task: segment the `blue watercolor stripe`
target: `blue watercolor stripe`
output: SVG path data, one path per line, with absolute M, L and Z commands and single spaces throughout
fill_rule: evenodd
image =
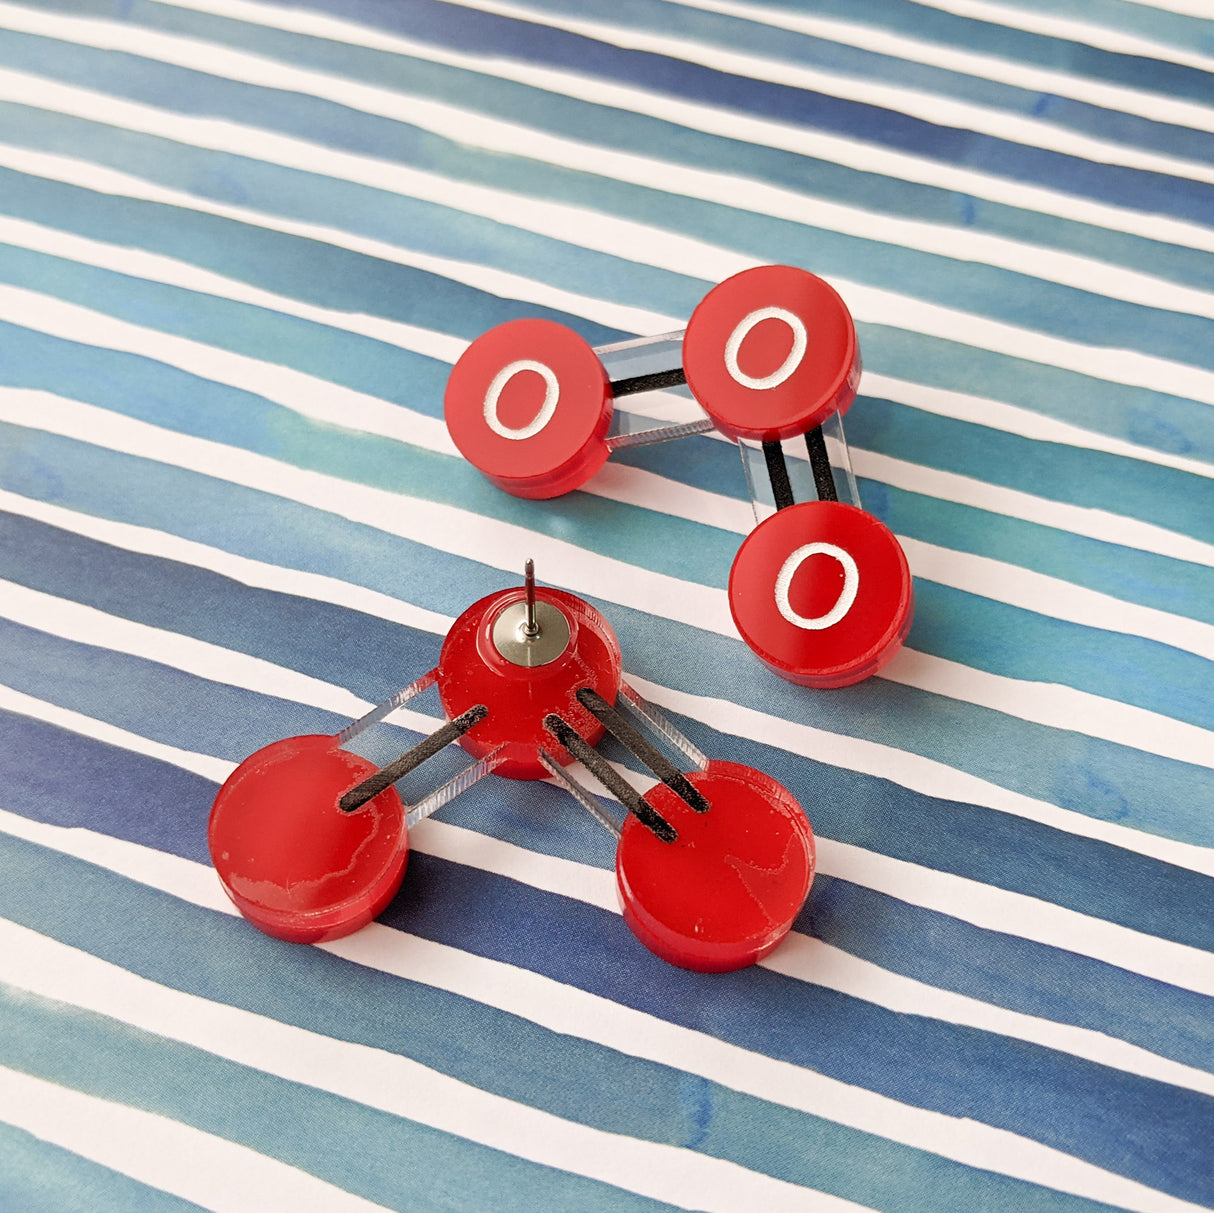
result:
M 170 95 L 176 112 L 204 113 L 245 123 L 255 105 L 258 126 L 485 184 L 581 204 L 669 227 L 671 217 L 666 193 L 591 174 L 473 150 L 400 123 L 297 94 L 257 88 L 131 56 L 125 64 L 121 56 L 13 34 L 7 60 L 15 65 L 147 103 L 160 103 Z M 680 232 L 719 241 L 770 261 L 788 259 L 813 265 L 824 273 L 857 278 L 875 286 L 914 282 L 916 297 L 1074 340 L 1142 350 L 1190 362 L 1211 358 L 1211 321 L 1170 312 L 1157 312 L 971 262 L 961 276 L 950 259 L 810 228 L 709 203 L 680 198 L 676 221 Z M 9 38 L 0 38 L 0 57 Z
M 462 1198 L 475 1206 L 523 1211 L 537 1206 L 610 1210 L 670 1210 L 669 1205 L 512 1156 L 299 1083 L 288 1081 L 77 1008 L 29 996 L 0 982 L 0 1058 L 4 1063 L 49 1081 L 174 1120 L 254 1150 L 391 1209 L 434 1208 L 450 1199 L 450 1176 L 458 1174 Z M 128 899 L 108 898 L 103 908 L 119 920 L 134 908 Z M 43 867 L 34 855 L 20 855 L 27 873 Z M 76 865 L 85 881 L 96 876 L 83 865 Z M 54 1051 L 44 1048 L 48 1035 L 57 1042 Z M 162 897 L 137 908 L 153 910 Z
M 1214 623 L 1214 574 L 1209 567 L 1165 557 L 898 489 L 880 482 L 861 478 L 860 489 L 864 506 L 901 534 L 1029 568 L 1130 601 Z
M 1214 1020 L 1212 1000 L 1077 954 L 968 924 L 953 917 L 918 907 L 848 881 L 818 874 L 809 903 L 796 924 L 797 929 L 904 976 L 1025 1014 L 1098 1031 L 1200 1069 L 1214 1069 Z M 1166 1019 L 1158 1010 L 1161 996 L 1167 1003 Z
M 1070 17 L 1140 35 L 1150 41 L 1208 54 L 1210 49 L 1210 22 L 1150 4 L 1127 3 L 1123 0 L 1020 0 L 1018 7 L 1042 12 L 1055 17 Z
M 688 629 L 657 616 L 602 603 L 628 656 L 628 666 L 674 688 L 728 697 L 759 710 L 838 733 L 867 737 L 924 755 L 1007 787 L 1086 814 L 1210 846 L 1214 826 L 1200 808 L 1208 797 L 1208 771 L 1071 733 L 1041 728 L 994 712 L 876 679 L 828 696 L 813 696 L 763 671 L 742 643 Z M 499 571 L 276 498 L 145 461 L 107 453 L 70 441 L 6 426 L 12 450 L 23 456 L 4 472 L 5 487 L 28 496 L 41 496 L 106 516 L 150 526 L 257 559 L 323 573 L 397 595 L 403 592 L 398 570 L 410 569 L 407 596 L 417 604 L 453 617 L 479 597 L 501 587 Z M 1029 751 L 1037 757 L 1030 765 L 1015 757 Z
M 432 987 L 369 970 L 311 949 L 292 947 L 262 937 L 237 920 L 196 909 L 75 861 L 17 843 L 32 870 L 76 875 L 88 889 L 79 908 L 15 908 L 15 914 L 44 932 L 162 983 L 334 1037 L 405 1055 L 481 1087 L 578 1122 L 727 1159 L 777 1177 L 885 1207 L 930 1211 L 944 1192 L 979 1200 L 983 1207 L 1082 1210 L 1104 1207 L 960 1164 L 729 1090 L 707 1080 L 571 1037 Z M 166 1097 L 136 1078 L 149 1067 L 129 1064 L 132 1053 L 180 1075 L 183 1091 L 212 1085 L 263 1107 L 288 1102 L 301 1118 L 304 1136 L 326 1135 L 312 1147 L 335 1170 L 360 1165 L 364 1149 L 344 1164 L 332 1156 L 332 1142 L 355 1140 L 404 1167 L 433 1176 L 441 1166 L 417 1167 L 418 1149 L 431 1136 L 439 1141 L 438 1156 L 478 1150 L 498 1170 L 501 1157 L 341 1099 L 256 1073 L 188 1048 L 124 1030 L 118 1058 L 100 1017 L 75 1016 L 74 1032 L 100 1039 L 99 1082 L 121 1083 L 133 1097 L 163 1102 Z M 94 929 L 81 911 L 91 905 L 131 912 L 153 907 L 164 937 L 188 940 L 207 955 L 204 963 L 184 966 L 167 951 Z M 229 1135 L 266 1131 L 241 1108 L 212 1110 L 178 1094 L 176 1112 L 226 1128 Z M 604 1202 L 623 1194 L 564 1176 L 573 1197 L 579 1183 Z M 598 1207 L 547 1202 L 523 1183 L 517 1195 L 546 1207 Z M 532 1170 L 549 1179 L 548 1169 L 517 1163 L 516 1183 Z M 405 1207 L 411 1181 L 397 1199 L 379 1197 L 391 1207 Z M 39 1025 L 35 1021 L 10 1049 L 20 1050 Z M 299 1147 L 284 1141 L 280 1148 L 294 1154 Z
M 592 281 L 598 295 L 687 316 L 703 294 L 704 283 L 642 267 L 450 212 L 444 208 L 419 204 L 409 223 L 387 232 L 382 222 L 361 225 L 356 217 L 371 204 L 403 217 L 411 205 L 395 194 L 386 208 L 380 192 L 236 158 L 196 152 L 163 142 L 155 154 L 156 163 L 181 161 L 185 176 L 164 183 L 188 189 L 216 173 L 239 177 L 242 205 L 254 204 L 268 213 L 281 212 L 304 194 L 322 204 L 296 217 L 329 223 L 427 251 L 485 261 L 580 292 Z M 859 326 L 868 366 L 930 385 L 985 394 L 1158 449 L 1214 458 L 1209 406 L 1147 390 L 1110 383 L 943 340 L 868 324 Z M 105 144 L 142 144 L 142 137 L 117 137 L 112 129 L 93 126 L 88 139 L 80 139 L 86 124 L 69 122 L 74 139 L 58 140 L 57 150 L 105 160 Z M 148 150 L 128 165 L 123 156 L 109 157 L 117 167 L 145 175 Z M 580 321 L 577 326 L 595 341 L 595 327 Z M 769 254 L 785 260 L 789 250 L 780 245 Z M 258 198 L 250 197 L 258 180 L 265 182 Z M 495 234 L 498 243 L 490 254 L 485 247 Z M 812 249 L 807 251 L 806 264 L 817 264 Z M 29 140 L 12 131 L 18 142 Z M 6 113 L 0 106 L 0 126 Z
M 0 1206 L 18 1213 L 61 1213 L 70 1209 L 121 1209 L 136 1213 L 186 1213 L 200 1210 L 201 1206 L 151 1187 L 0 1121 Z M 2 1006 L 7 1000 L 0 984 L 0 1022 L 5 1024 L 3 1039 L 7 1041 L 10 1028 Z
M 866 394 L 849 411 L 845 420 L 849 444 L 891 456 L 1030 493 L 1045 499 L 1096 508 L 1139 519 L 1210 542 L 1214 540 L 1214 479 L 1097 451 L 1037 440 L 971 423 L 938 416 Z
M 757 23 L 743 18 L 634 0 L 624 6 L 604 0 L 579 1 L 575 6 L 565 2 L 533 4 L 538 22 L 549 12 L 619 25 L 622 17 L 629 28 L 676 36 L 842 75 L 872 80 L 999 109 L 1137 147 L 1198 160 L 1214 161 L 1214 137 L 1208 132 L 1151 120 L 1112 108 L 1057 97 L 1044 99 L 1039 92 Z M 124 7 L 123 17 L 144 27 L 207 40 L 364 80 L 388 73 L 386 66 L 377 74 L 375 67 L 393 62 L 392 56 L 313 38 L 139 0 Z M 115 6 L 107 0 L 52 0 L 56 11 L 110 16 Z M 1043 130 L 1042 139 L 1049 142 L 1049 130 Z
M 415 854 L 403 891 L 383 917 L 387 923 L 440 942 L 521 966 L 676 1023 L 923 1107 L 1003 1127 L 1190 1200 L 1210 1197 L 1200 1165 L 1214 1100 L 984 1032 L 898 1014 L 758 968 L 727 975 L 689 975 L 650 956 L 629 936 L 619 917 L 577 902 L 541 893 L 501 877 Z M 0 893 L 4 914 L 156 980 L 196 992 L 204 982 L 238 1005 L 265 998 L 283 958 L 283 945 L 258 939 L 238 922 L 198 911 L 72 860 L 0 837 L 0 849 L 20 856 L 23 879 Z M 597 1084 L 572 1084 L 555 1081 L 551 1057 L 530 1069 L 526 1101 L 551 1099 L 554 1087 L 568 1100 L 584 1101 L 591 1086 L 596 1116 L 628 1117 L 628 1100 L 601 1100 Z M 124 904 L 150 900 L 160 909 L 155 928 L 134 937 L 104 925 L 117 921 L 105 888 L 121 881 Z M 429 1031 L 394 999 L 395 1030 L 377 1024 L 376 1045 L 415 1056 Z M 363 992 L 381 983 L 377 974 L 365 972 L 343 986 L 342 1013 L 355 1021 L 379 1008 Z M 308 1001 L 291 996 L 287 1020 L 317 1027 L 306 1002 L 330 1002 L 337 984 L 329 978 Z M 239 945 L 211 946 L 205 962 L 184 964 L 180 951 L 203 952 L 207 928 L 241 939 Z M 460 1051 L 449 1021 L 424 1017 L 424 1023 L 443 1023 L 437 1050 L 444 1062 Z M 58 869 L 76 873 L 74 905 L 53 894 L 65 881 L 50 877 Z M 211 985 L 235 955 L 245 980 Z M 516 1032 L 509 1042 L 512 1063 L 528 1057 Z M 473 1007 L 481 1041 L 491 1030 L 484 1010 Z M 760 1017 L 745 1013 L 757 1004 L 774 1013 Z M 478 1086 L 489 1081 L 484 1063 L 477 1066 Z M 256 980 L 245 969 L 260 951 Z M 175 940 L 174 948 L 157 947 L 158 937 Z M 1148 1117 L 1153 1131 L 1143 1136 L 1142 1118 Z M 349 1040 L 353 1023 L 335 1034 Z M 499 930 L 502 921 L 516 924 L 510 933 Z M 830 1022 L 848 1027 L 830 1033 Z

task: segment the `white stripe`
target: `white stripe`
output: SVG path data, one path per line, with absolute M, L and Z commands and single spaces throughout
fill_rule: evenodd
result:
M 820 871 L 976 925 L 1071 951 L 1196 992 L 1214 996 L 1214 954 L 1152 936 L 1028 896 L 892 858 L 819 836 Z M 0 706 L 170 762 L 176 762 L 170 746 L 151 750 L 141 737 L 106 725 L 99 731 L 89 717 L 51 705 L 9 688 L 0 687 Z M 564 895 L 587 899 L 577 882 L 546 884 L 534 873 L 537 862 L 547 874 L 561 867 L 551 856 L 528 860 L 530 877 L 508 870 L 503 873 Z M 631 681 L 656 702 L 671 701 L 681 710 L 713 702 L 656 687 L 635 678 Z M 452 826 L 417 836 L 419 849 L 427 849 L 423 840 L 430 839 L 433 853 L 441 854 L 441 838 Z M 786 728 L 784 736 L 764 738 L 767 744 L 777 744 L 808 731 L 803 726 Z M 592 903 L 609 909 L 614 899 L 602 891 L 588 895 Z M 203 756 L 188 756 L 178 765 L 197 770 L 199 762 L 220 762 Z M 837 749 L 846 749 L 849 738 L 831 738 Z M 458 861 L 479 866 L 475 857 L 465 853 Z M 739 708 L 738 714 L 768 720 L 756 712 Z M 1213 857 L 1207 849 L 1205 872 L 1209 874 Z
M 131 752 L 141 754 L 191 772 L 218 784 L 222 783 L 235 768 L 235 764 L 225 759 L 186 750 L 147 738 L 109 723 L 37 698 L 5 685 L 0 685 L 0 709 L 23 715 Z
M 125 550 L 158 557 L 203 568 L 255 588 L 267 589 L 344 607 L 444 637 L 454 619 L 389 595 L 326 575 L 269 564 L 157 530 L 103 518 L 0 490 L 0 510 L 19 514 Z
M 1174 45 L 1153 40 L 1095 23 L 985 0 L 918 0 L 928 6 L 960 16 L 1067 41 L 1072 41 L 1116 53 L 1186 65 L 1208 73 L 1214 71 L 1214 57 L 1187 51 Z M 1199 6 L 1195 14 L 1208 18 L 1214 15 L 1208 8 Z
M 1214 182 L 1214 167 L 1199 161 L 1140 150 L 1122 143 L 1091 137 L 1065 127 L 954 97 L 730 49 L 715 44 L 565 14 L 501 0 L 451 0 L 460 6 L 570 32 L 615 46 L 671 57 L 751 80 L 764 81 L 878 107 L 927 122 L 1084 159 L 1205 182 Z
M 1096 508 L 1055 501 L 958 473 L 929 468 L 880 453 L 851 447 L 852 461 L 857 474 L 905 490 L 1115 544 L 1214 568 L 1214 545 L 1153 524 Z
M 18 287 L 0 284 L 0 319 L 67 340 L 148 358 L 198 377 L 256 395 L 310 419 L 359 430 L 453 456 L 460 457 L 443 421 L 312 375 L 185 338 L 131 324 L 99 312 Z
M 218 1213 L 246 1213 L 248 1209 L 279 1210 L 283 1213 L 372 1213 L 385 1207 L 343 1190 L 294 1166 L 167 1117 L 61 1086 L 0 1065 L 0 1120 L 54 1145 L 142 1183 Z M 23 950 L 35 949 L 57 972 L 26 990 L 44 986 L 56 989 L 79 956 L 20 927 L 8 927 L 0 933 L 16 939 Z M 0 979 L 10 962 L 20 962 L 18 953 L 0 958 Z M 76 1006 L 85 1005 L 79 997 L 67 1000 Z
M 899 539 L 915 576 L 1043 615 L 1088 627 L 1143 637 L 1214 661 L 1214 625 L 1127 601 L 1053 577 L 987 557 L 957 551 L 901 535 Z
M 426 270 L 490 293 L 542 305 L 632 332 L 671 331 L 684 323 L 677 318 L 571 292 L 489 267 L 415 252 L 318 225 L 300 223 L 166 189 L 119 172 L 81 161 L 0 144 L 0 166 L 92 190 L 184 208 L 318 241 L 402 265 Z M 934 414 L 981 424 L 1020 436 L 1114 454 L 1214 478 L 1214 464 L 1141 446 L 1045 416 L 1029 409 L 954 391 L 912 383 L 864 371 L 864 390 Z M 280 297 L 206 271 L 170 269 L 184 264 L 160 255 L 124 248 L 129 257 L 126 272 L 140 271 L 141 276 L 238 298 L 241 291 L 251 291 L 264 305 L 273 297 L 282 311 L 290 304 L 314 319 L 328 312 L 325 322 L 437 358 L 458 338 L 361 314 L 336 313 Z M 102 251 L 111 247 L 72 236 L 72 256 L 87 263 L 111 266 L 108 254 L 94 250 L 95 262 L 83 254 L 91 245 Z M 45 250 L 61 256 L 56 250 L 57 245 L 48 238 Z M 154 264 L 163 279 L 151 273 Z
M 244 450 L 166 430 L 121 415 L 41 393 L 0 388 L 0 420 L 65 435 L 283 497 L 494 568 L 513 571 L 513 554 L 526 548 L 560 573 L 559 581 L 574 590 L 730 638 L 736 637 L 725 592 L 645 569 L 483 515 L 301 469 Z M 1188 763 L 1214 768 L 1214 744 L 1209 731 L 1184 721 L 1060 685 L 1010 679 L 905 648 L 880 674 L 900 683 L 1009 714 L 1051 728 L 1061 728 Z M 21 405 L 36 395 L 40 406 L 37 420 L 30 419 Z M 315 705 L 335 712 L 340 700 L 328 699 Z M 68 609 L 60 599 L 58 613 Z
M 539 1164 L 583 1176 L 683 1208 L 728 1211 L 759 1207 L 775 1210 L 856 1210 L 864 1206 L 788 1183 L 708 1155 L 592 1128 L 474 1087 L 410 1059 L 369 1046 L 331 1039 L 321 1034 L 163 986 L 18 925 L 0 919 L 0 977 L 20 988 L 110 1017 L 156 1035 L 202 1049 L 240 1065 L 333 1094 Z M 1089 1183 L 1102 1181 L 1109 1189 L 1122 1188 L 1143 1200 L 1152 1191 L 1093 1168 Z
M 1214 19 L 1214 10 L 1211 6 L 1210 0 L 1133 0 L 1139 5 L 1146 7 L 1207 20 Z
M 356 719 L 375 707 L 346 689 L 256 657 L 180 634 L 151 627 L 68 599 L 58 598 L 0 579 L 0 616 L 53 636 L 150 661 L 223 685 L 304 704 L 345 718 Z M 442 723 L 440 719 L 403 706 L 392 711 L 390 723 L 427 735 Z M 175 747 L 167 746 L 152 756 L 173 762 Z M 117 744 L 121 729 L 107 739 Z
M 723 701 L 684 695 L 647 683 L 649 698 L 659 698 L 673 710 L 705 721 L 720 731 L 787 748 L 791 751 L 841 768 L 879 776 L 912 790 L 978 805 L 1142 854 L 1214 877 L 1214 850 L 1168 839 L 1093 818 L 1015 793 L 940 763 L 888 746 L 834 735 L 805 726 L 794 726 L 748 709 L 742 715 L 721 713 Z M 159 531 L 98 518 L 0 491 L 0 507 L 125 549 L 204 568 L 252 586 L 293 594 L 370 613 L 409 627 L 444 635 L 453 620 L 371 590 L 317 574 L 266 564 Z M 13 710 L 39 715 L 23 706 Z M 132 748 L 129 738 L 116 743 Z M 75 723 L 63 725 L 84 732 Z
M 1026 438 L 1100 452 L 1156 464 L 1214 479 L 1214 463 L 1147 448 L 1036 412 L 1029 408 L 947 389 L 914 383 L 865 370 L 862 381 L 862 394 L 880 397 L 936 415 L 981 425 Z
M 69 340 L 147 357 L 205 379 L 260 395 L 267 400 L 315 420 L 367 432 L 454 457 L 460 457 L 442 420 L 299 371 L 133 324 L 85 307 L 22 288 L 0 284 L 0 320 Z M 851 447 L 852 461 L 860 474 L 906 490 L 1174 558 L 1214 566 L 1214 545 L 1149 523 L 1100 510 L 1053 501 L 963 475 L 914 464 L 882 454 Z M 623 473 L 614 469 L 588 483 L 585 491 L 618 498 Z M 434 342 L 422 341 L 427 331 L 410 327 L 410 337 L 430 356 L 443 357 L 451 340 L 436 334 Z M 12 396 L 23 389 L 0 389 L 0 395 Z M 644 477 L 633 477 L 639 489 Z
M 315 174 L 320 173 L 444 205 L 624 259 L 714 282 L 762 262 L 748 255 L 631 220 L 445 178 L 391 162 L 349 153 L 225 121 L 183 117 L 18 72 L 0 69 L 0 98 L 207 147 L 249 156 Z M 1086 345 L 922 301 L 891 291 L 836 279 L 835 284 L 857 318 L 1069 370 L 1097 379 L 1155 390 L 1163 383 L 1172 393 L 1214 404 L 1214 372 L 1137 352 Z M 511 126 L 516 154 L 534 157 L 553 137 Z M 591 171 L 603 171 L 607 152 L 576 145 L 586 154 Z M 424 109 L 436 103 L 411 101 L 405 107 L 406 121 L 421 122 Z M 452 136 L 466 143 L 471 137 L 466 116 L 453 124 Z M 658 166 L 654 182 L 667 189 L 669 166 Z M 473 125 L 477 133 L 488 131 L 491 120 L 478 116 Z M 561 153 L 562 165 L 575 145 Z
M 1214 1074 L 1178 1063 L 1100 1032 L 1006 1009 L 900 975 L 809 936 L 793 932 L 762 964 L 764 968 L 863 1000 L 902 1015 L 914 1015 L 992 1033 L 1044 1047 L 1144 1077 L 1214 1096 Z
M 519 1016 L 554 1031 L 687 1071 L 735 1090 L 872 1132 L 874 1114 L 881 1119 L 877 1131 L 909 1144 L 907 1118 L 892 1116 L 878 1096 L 864 1109 L 861 1087 L 844 1087 L 849 1099 L 842 1110 L 825 1106 L 811 1072 L 720 1041 L 536 973 L 375 924 L 352 937 L 320 946 L 327 951 L 370 968 L 442 989 Z M 1001 1034 L 1146 1077 L 1206 1093 L 1214 1089 L 1214 1076 L 1097 1032 L 1010 1011 L 890 973 L 819 941 L 795 933 L 763 964 L 775 972 L 830 988 L 893 1010 Z M 92 863 L 196 905 L 230 915 L 236 914 L 208 866 L 90 831 L 49 826 L 0 810 L 0 831 Z M 548 857 L 430 819 L 410 836 L 414 842 L 437 835 L 440 843 L 417 848 L 617 913 L 612 872 Z
M 870 25 L 730 0 L 667 0 L 682 7 L 727 15 L 884 55 L 1005 84 L 1041 94 L 1067 98 L 1159 122 L 1214 132 L 1214 107 L 1129 86 L 1116 85 L 960 47 L 927 41 Z M 207 0 L 173 0 L 174 6 L 196 8 Z M 1190 0 L 1205 7 L 1204 16 L 1214 15 L 1207 0 Z

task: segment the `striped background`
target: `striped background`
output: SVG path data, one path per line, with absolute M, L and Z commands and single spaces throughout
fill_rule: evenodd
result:
M 1174 1210 L 1214 1206 L 1214 25 L 1210 0 L 276 0 L 0 0 L 0 1207 L 7 1209 L 791 1209 Z M 757 764 L 793 789 L 820 833 L 821 876 L 791 939 L 759 969 L 713 978 L 669 969 L 637 946 L 614 909 L 611 839 L 553 787 L 488 780 L 416 831 L 406 886 L 380 923 L 336 945 L 307 949 L 264 938 L 232 914 L 207 863 L 204 821 L 218 782 L 252 749 L 290 732 L 330 731 L 432 666 L 447 623 L 475 598 L 514 580 L 527 554 L 545 579 L 594 600 L 619 631 L 629 677 L 711 755 Z M 917 618 L 906 649 L 878 680 L 817 694 L 768 676 L 732 631 L 723 587 L 750 514 L 736 452 L 712 435 L 619 456 L 583 491 L 547 504 L 505 498 L 455 455 L 440 417 L 449 364 L 485 328 L 514 316 L 551 315 L 599 342 L 679 327 L 711 282 L 770 260 L 806 265 L 837 285 L 857 317 L 867 374 L 847 427 L 864 502 L 900 535 L 917 578 Z

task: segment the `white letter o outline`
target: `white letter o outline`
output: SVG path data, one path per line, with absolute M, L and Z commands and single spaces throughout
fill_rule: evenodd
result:
M 730 376 L 741 386 L 755 390 L 767 390 L 778 386 L 783 383 L 797 370 L 805 355 L 808 343 L 807 331 L 802 319 L 792 312 L 780 307 L 773 306 L 752 311 L 739 322 L 726 342 L 724 354 L 725 366 Z M 741 371 L 737 359 L 742 343 L 756 325 L 767 319 L 778 319 L 784 321 L 792 330 L 793 346 L 781 365 L 769 375 L 759 378 L 752 377 Z
M 843 619 L 855 601 L 859 586 L 859 572 L 856 562 L 848 552 L 838 546 L 823 542 L 816 542 L 801 546 L 791 553 L 780 568 L 775 584 L 775 603 L 782 617 L 791 624 L 801 629 L 813 631 L 826 629 Z M 803 616 L 794 611 L 789 600 L 789 590 L 794 575 L 805 560 L 816 554 L 830 555 L 842 565 L 844 572 L 844 585 L 835 604 L 826 614 L 812 618 Z
M 489 385 L 484 402 L 484 419 L 490 430 L 502 438 L 512 440 L 524 440 L 536 435 L 548 424 L 554 414 L 559 397 L 559 382 L 553 370 L 543 363 L 528 358 L 512 362 L 500 370 Z M 524 426 L 516 428 L 504 425 L 498 414 L 498 405 L 501 393 L 511 378 L 522 371 L 533 371 L 543 378 L 545 385 L 545 394 L 543 402 L 535 418 Z

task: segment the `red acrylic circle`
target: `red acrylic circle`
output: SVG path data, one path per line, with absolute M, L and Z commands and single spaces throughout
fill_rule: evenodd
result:
M 569 643 L 562 655 L 545 666 L 522 667 L 501 657 L 492 639 L 492 627 L 502 611 L 524 599 L 524 589 L 514 588 L 490 595 L 473 604 L 455 621 L 444 642 L 438 663 L 438 686 L 444 711 L 449 720 L 478 704 L 485 704 L 490 714 L 461 739 L 461 745 L 479 759 L 503 745 L 505 760 L 494 772 L 515 779 L 543 779 L 548 773 L 537 757 L 541 747 L 564 764 L 572 759 L 542 723 L 550 713 L 557 713 L 592 745 L 602 737 L 605 727 L 575 699 L 577 690 L 590 686 L 610 704 L 616 701 L 622 676 L 622 658 L 617 638 L 605 618 L 594 607 L 574 595 L 547 587 L 536 589 L 536 598 L 560 609 L 571 626 Z
M 443 405 L 449 434 L 463 455 L 497 486 L 518 497 L 550 498 L 579 487 L 603 466 L 608 454 L 606 441 L 612 414 L 612 392 L 607 374 L 591 346 L 570 328 L 545 319 L 522 319 L 504 323 L 479 336 L 465 351 L 450 372 Z M 502 383 L 496 382 L 509 367 L 520 367 Z
M 375 763 L 340 748 L 333 736 L 307 735 L 287 738 L 264 747 L 243 761 L 222 785 L 211 811 L 207 835 L 212 861 L 228 896 L 249 921 L 266 933 L 292 942 L 313 943 L 338 938 L 359 929 L 382 911 L 398 890 L 407 863 L 408 847 L 404 808 L 395 788 L 389 787 L 354 812 L 342 812 L 338 803 L 342 795 L 375 771 Z
M 739 273 L 710 290 L 692 314 L 683 338 L 683 365 L 689 388 L 719 430 L 729 437 L 773 441 L 807 433 L 832 415 L 850 407 L 860 383 L 861 363 L 854 323 L 845 303 L 828 283 L 803 269 L 787 266 L 763 266 Z M 803 353 L 797 359 L 798 331 L 804 335 Z M 782 317 L 761 318 L 767 309 L 778 309 Z
M 804 903 L 814 876 L 815 852 L 812 828 L 798 802 L 780 783 L 753 768 L 730 762 L 710 761 L 706 770 L 689 772 L 688 779 L 709 800 L 709 811 L 698 814 L 668 787 L 659 783 L 646 797 L 677 832 L 675 842 L 665 843 L 631 814 L 625 822 L 616 855 L 618 892 L 625 920 L 640 942 L 661 958 L 680 967 L 707 972 L 729 971 L 751 965 L 772 951 L 785 936 Z
M 802 685 L 826 688 L 849 685 L 875 673 L 893 657 L 909 632 L 913 611 L 913 585 L 906 558 L 895 536 L 880 520 L 858 508 L 838 502 L 817 501 L 790 506 L 765 519 L 744 541 L 731 568 L 728 594 L 735 625 L 748 646 L 780 676 Z M 855 563 L 855 598 L 839 620 L 814 630 L 798 625 L 781 613 L 777 584 L 781 571 L 804 548 L 818 543 L 840 549 Z M 840 557 L 819 551 L 794 564 L 787 586 L 787 606 L 801 620 L 825 620 L 846 601 L 848 570 Z

